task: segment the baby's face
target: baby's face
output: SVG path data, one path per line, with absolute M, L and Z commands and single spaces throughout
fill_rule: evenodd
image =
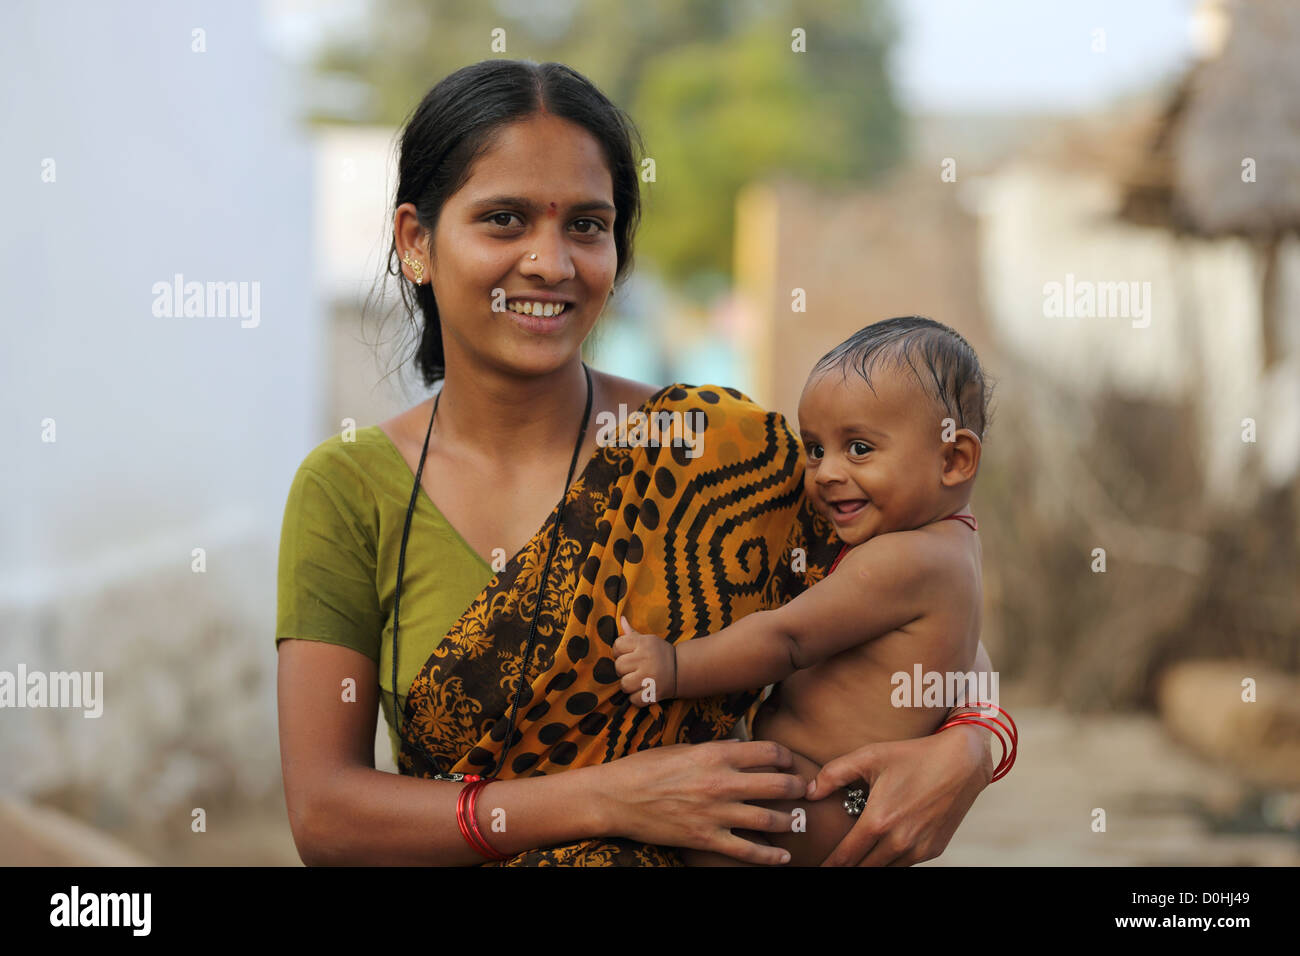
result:
M 943 516 L 943 471 L 942 412 L 920 387 L 910 370 L 900 371 L 880 365 L 872 374 L 873 390 L 855 370 L 845 374 L 836 368 L 816 376 L 805 386 L 798 412 L 801 437 L 807 457 L 805 488 L 816 507 L 833 522 L 839 539 L 852 546 L 884 533 L 917 528 Z

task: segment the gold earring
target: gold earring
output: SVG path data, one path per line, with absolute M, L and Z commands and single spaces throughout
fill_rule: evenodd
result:
M 423 276 L 424 266 L 420 261 L 413 258 L 409 252 L 404 257 L 402 262 L 410 268 L 414 274 L 413 280 L 416 285 L 423 285 Z

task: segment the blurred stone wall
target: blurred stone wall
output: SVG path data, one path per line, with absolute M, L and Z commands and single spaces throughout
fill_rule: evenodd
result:
M 738 199 L 736 271 L 739 295 L 753 315 L 760 343 L 755 349 L 762 386 L 753 398 L 796 423 L 798 401 L 809 372 L 818 359 L 860 328 L 885 318 L 918 313 L 954 327 L 980 352 L 987 341 L 974 219 L 968 209 L 964 183 L 943 183 L 935 172 L 907 168 L 875 186 L 847 192 L 831 192 L 781 180 L 750 185 Z M 806 311 L 793 310 L 796 288 L 806 295 Z
M 12 671 L 21 661 L 29 673 L 61 671 L 102 672 L 102 715 L 88 718 L 77 708 L 5 709 L 0 744 L 0 766 L 5 767 L 4 791 L 50 802 L 108 830 L 150 823 L 189 831 L 192 808 L 270 801 L 280 792 L 273 649 L 274 589 L 268 586 L 268 571 L 275 565 L 275 543 L 248 528 L 235 527 L 206 539 L 206 572 L 191 571 L 189 550 L 178 542 L 177 559 L 86 591 L 69 593 L 50 606 L 0 609 L 0 628 L 7 636 L 4 669 Z

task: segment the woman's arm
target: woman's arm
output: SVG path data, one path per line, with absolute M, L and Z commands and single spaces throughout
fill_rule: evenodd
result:
M 808 789 L 808 799 L 820 799 L 857 780 L 868 781 L 867 802 L 855 826 L 822 865 L 833 866 L 909 865 L 935 858 L 943 852 L 977 796 L 992 779 L 993 765 L 990 733 L 976 726 L 961 725 L 927 737 L 868 745 L 827 763 Z M 974 664 L 975 672 L 992 672 L 991 662 L 981 641 Z
M 378 685 L 375 663 L 355 650 L 318 641 L 281 640 L 278 653 L 278 711 L 285 798 L 293 837 L 303 862 L 309 865 L 473 865 L 484 861 L 462 838 L 456 820 L 457 797 L 464 784 L 400 776 L 373 769 Z M 723 742 L 654 748 L 605 764 L 538 777 L 496 781 L 484 789 L 478 803 L 480 827 L 495 848 L 508 854 L 596 837 L 620 836 L 646 843 L 714 850 L 750 863 L 783 863 L 780 848 L 755 844 L 729 832 L 734 827 L 775 833 L 789 826 L 784 816 L 744 802 L 757 799 L 791 799 L 804 795 L 803 780 L 789 772 L 745 772 L 757 768 L 793 769 L 790 750 L 772 742 Z M 492 831 L 492 813 L 497 807 L 505 811 L 505 832 Z M 343 700 L 343 681 L 355 680 L 355 702 Z

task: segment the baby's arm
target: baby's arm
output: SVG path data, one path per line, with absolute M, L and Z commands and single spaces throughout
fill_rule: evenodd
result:
M 783 680 L 796 670 L 809 667 L 840 652 L 903 627 L 922 616 L 935 567 L 932 548 L 926 548 L 907 531 L 873 538 L 847 553 L 836 571 L 780 608 L 750 614 L 713 635 L 670 645 L 655 636 L 626 631 L 614 644 L 616 670 L 622 677 L 622 688 L 640 705 L 672 697 L 695 698 L 755 688 Z M 646 678 L 654 679 L 654 694 L 643 691 Z
M 655 635 L 636 632 L 623 620 L 624 633 L 614 642 L 615 670 L 621 677 L 621 686 L 636 706 L 643 706 L 666 699 L 707 697 L 717 693 L 760 687 L 789 675 L 789 654 L 782 636 L 769 626 L 770 611 L 757 611 L 708 637 L 684 641 L 674 646 Z

